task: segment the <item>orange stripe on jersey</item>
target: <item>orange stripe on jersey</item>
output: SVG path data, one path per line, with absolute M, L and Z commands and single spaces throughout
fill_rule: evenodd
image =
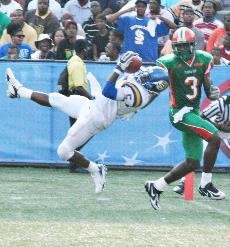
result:
M 207 141 L 213 136 L 213 133 L 203 128 L 187 124 L 183 122 L 180 122 L 183 124 L 187 126 L 200 136 Z
M 134 84 L 127 82 L 122 85 L 122 86 L 126 85 L 126 86 L 130 87 L 133 92 L 134 96 L 134 102 L 133 107 L 139 107 L 142 103 L 142 98 L 141 94 L 139 90 Z
M 169 75 L 170 79 L 170 104 L 174 109 L 176 106 L 176 104 L 175 97 L 173 89 L 174 85 L 174 82 L 172 78 L 172 73 L 174 72 L 170 71 Z

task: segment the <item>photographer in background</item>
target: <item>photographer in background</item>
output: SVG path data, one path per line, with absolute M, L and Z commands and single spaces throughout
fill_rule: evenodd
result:
M 63 94 L 67 96 L 74 95 L 80 95 L 84 96 L 89 99 L 92 99 L 92 97 L 88 91 L 88 86 L 87 75 L 86 66 L 83 60 L 84 60 L 87 53 L 87 42 L 84 40 L 80 39 L 75 42 L 75 55 L 72 56 L 68 62 L 67 66 L 64 71 L 60 74 L 58 85 L 59 83 L 59 93 Z M 75 163 L 70 162 L 69 171 L 71 172 L 75 172 L 78 167 Z M 75 123 L 76 119 L 70 117 L 70 126 L 71 126 Z M 80 146 L 77 150 L 81 150 Z

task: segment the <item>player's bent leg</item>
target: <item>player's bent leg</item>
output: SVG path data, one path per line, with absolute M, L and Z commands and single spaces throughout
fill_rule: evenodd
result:
M 91 176 L 93 179 L 95 186 L 95 193 L 99 193 L 103 191 L 106 181 L 106 179 L 107 169 L 105 165 L 101 164 L 95 164 L 94 162 L 90 161 L 78 151 L 75 151 L 74 154 L 68 161 L 72 162 L 76 162 L 85 168 L 90 172 Z
M 200 186 L 198 191 L 202 196 L 206 196 L 214 200 L 220 200 L 225 198 L 225 193 L 216 188 L 212 182 L 212 170 L 215 164 L 220 145 L 221 139 L 218 134 L 213 134 L 212 137 L 207 140 L 208 144 L 205 150 L 204 155 L 204 163 Z
M 90 172 L 92 177 L 95 184 L 95 192 L 98 193 L 102 191 L 104 187 L 106 179 L 106 168 L 104 165 L 91 162 L 79 152 L 75 151 L 75 149 L 81 146 L 85 143 L 101 129 L 95 128 L 93 120 L 89 117 L 85 117 L 79 119 L 69 130 L 67 135 L 63 141 L 58 148 L 58 154 L 61 159 L 70 161 L 71 162 L 75 162 L 82 167 L 86 169 Z
M 194 171 L 200 167 L 200 162 L 199 160 L 195 160 L 188 158 L 187 157 L 186 161 L 180 164 L 174 168 L 164 177 L 167 184 L 169 184 L 179 179 L 180 179 L 189 173 L 193 171 Z
M 214 134 L 211 138 L 207 140 L 208 142 L 208 144 L 205 150 L 204 155 L 204 164 L 203 171 L 206 173 L 211 173 L 216 161 L 218 152 L 220 147 L 221 139 L 218 135 L 219 134 Z
M 77 95 L 74 95 L 67 97 L 59 93 L 50 93 L 49 96 L 49 103 L 51 106 L 56 108 L 63 112 L 69 116 L 78 120 L 81 114 L 81 118 L 82 117 L 88 114 L 92 102 L 88 99 L 85 97 Z

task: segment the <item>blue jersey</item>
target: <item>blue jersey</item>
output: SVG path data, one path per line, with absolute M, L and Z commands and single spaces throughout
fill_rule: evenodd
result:
M 18 46 L 19 52 L 19 58 L 22 59 L 30 59 L 33 52 L 32 48 L 28 44 L 22 43 L 22 44 Z M 1 58 L 8 55 L 8 49 L 11 45 L 11 43 L 8 43 L 4 44 L 4 45 L 0 47 L 0 58 Z
M 121 53 L 126 53 L 124 52 L 129 51 L 137 52 L 144 62 L 155 62 L 158 57 L 158 37 L 160 37 L 168 34 L 169 30 L 168 26 L 162 21 L 156 25 L 154 34 L 151 33 L 148 23 L 152 20 L 147 17 L 141 19 L 134 16 L 122 16 L 118 18 L 117 25 L 117 29 L 123 33 L 124 37 L 123 47 L 122 48 Z

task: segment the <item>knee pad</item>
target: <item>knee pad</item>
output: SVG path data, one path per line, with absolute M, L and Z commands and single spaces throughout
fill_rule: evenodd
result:
M 61 143 L 58 148 L 57 151 L 57 153 L 60 159 L 67 161 L 68 160 L 74 155 L 74 150 L 70 149 L 65 143 Z

